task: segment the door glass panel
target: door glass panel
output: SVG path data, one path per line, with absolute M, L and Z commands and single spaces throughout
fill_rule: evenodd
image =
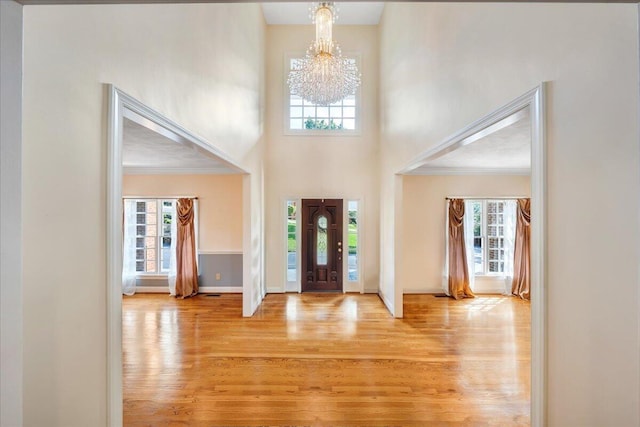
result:
M 316 261 L 317 265 L 327 265 L 327 249 L 328 245 L 327 238 L 327 218 L 322 215 L 318 217 L 317 228 L 317 240 L 316 255 L 317 259 Z

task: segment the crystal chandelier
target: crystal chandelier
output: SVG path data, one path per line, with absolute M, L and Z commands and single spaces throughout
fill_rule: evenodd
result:
M 299 96 L 309 102 L 324 106 L 338 102 L 350 95 L 354 94 L 360 83 L 360 74 L 354 60 L 342 57 L 340 47 L 332 39 L 332 27 L 335 17 L 334 2 L 319 2 L 313 12 L 313 20 L 316 26 L 316 39 L 307 50 L 306 57 L 294 63 L 287 80 L 291 93 Z

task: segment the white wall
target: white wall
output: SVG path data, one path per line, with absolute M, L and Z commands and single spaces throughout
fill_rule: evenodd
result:
M 187 128 L 205 137 L 253 173 L 244 183 L 252 191 L 243 204 L 252 220 L 243 245 L 251 247 L 251 260 L 244 266 L 255 271 L 256 304 L 261 293 L 263 229 L 271 230 L 267 237 L 284 240 L 279 205 L 289 192 L 327 192 L 338 187 L 365 194 L 367 206 L 381 206 L 381 291 L 393 295 L 400 287 L 396 285 L 394 247 L 399 241 L 394 203 L 403 191 L 394 174 L 419 152 L 542 82 L 549 81 L 548 113 L 548 250 L 549 426 L 639 425 L 640 386 L 638 308 L 638 172 L 638 6 L 617 4 L 428 4 L 388 3 L 380 27 L 380 71 L 379 110 L 370 115 L 380 122 L 380 153 L 374 154 L 364 142 L 351 152 L 346 138 L 321 145 L 311 139 L 295 139 L 279 134 L 283 74 L 276 71 L 285 62 L 269 30 L 267 129 L 271 144 L 267 155 L 267 224 L 262 224 L 263 153 L 264 27 L 258 5 L 31 6 L 25 7 L 24 122 L 23 172 L 24 388 L 25 425 L 104 425 L 106 418 L 105 254 L 106 112 L 104 83 L 111 83 Z M 344 167 L 328 169 L 345 180 L 311 173 L 299 163 L 277 158 L 326 160 L 323 150 L 337 145 L 348 151 L 337 161 L 352 166 L 358 153 L 357 173 L 340 175 Z M 366 213 L 368 243 L 378 245 L 376 208 Z M 305 25 L 305 35 L 278 42 L 304 52 L 313 35 Z M 3 186 L 6 172 L 16 177 L 16 168 L 5 169 L 5 110 L 2 106 Z M 376 142 L 378 125 L 365 125 L 362 138 Z M 336 25 L 336 38 L 347 51 L 358 41 L 343 37 Z M 269 241 L 269 252 L 279 257 L 285 242 Z M 11 29 L 4 24 L 8 2 L 2 1 L 2 38 Z M 375 275 L 377 259 L 368 257 L 366 269 Z M 362 67 L 365 86 L 368 72 L 377 73 L 376 65 Z M 269 272 L 269 285 L 277 286 L 283 281 Z M 82 214 L 68 215 L 64 207 L 81 208 Z M 616 297 L 604 296 L 607 286 L 615 286 Z M 375 166 L 379 157 L 381 174 L 378 188 Z M 591 206 L 574 216 L 575 206 Z M 4 80 L 6 50 L 3 44 L 2 59 Z M 4 302 L 5 272 L 3 263 L 2 292 Z M 3 220 L 6 196 L 2 188 Z M 349 184 L 368 174 L 357 186 Z M 8 99 L 2 84 L 3 103 Z M 300 183 L 317 180 L 313 186 Z
M 265 242 L 264 219 L 264 171 L 261 166 L 258 172 L 243 176 L 243 209 L 244 213 L 243 230 L 243 316 L 248 317 L 253 315 L 266 294 L 264 259 Z
M 405 176 L 403 182 L 403 227 L 402 231 L 403 253 L 401 264 L 403 277 L 402 284 L 404 293 L 435 292 L 442 292 L 442 275 L 445 257 L 445 227 L 446 197 L 454 196 L 485 197 L 514 197 L 530 195 L 530 176 L 485 175 L 481 176 L 459 175 L 457 176 Z M 476 290 L 480 290 L 480 281 L 476 279 Z
M 23 7 L 12 1 L 0 1 L 0 91 L 1 95 L 0 114 L 0 234 L 1 241 L 0 254 L 0 372 L 0 426 L 22 426 L 23 386 L 23 335 L 22 248 L 22 221 L 21 217 L 22 185 L 21 169 L 22 159 L 22 53 Z
M 378 284 L 378 229 L 379 225 L 378 204 L 378 115 L 377 100 L 378 74 L 378 35 L 376 26 L 334 26 L 334 38 L 340 45 L 344 53 L 356 53 L 361 55 L 362 86 L 360 90 L 362 129 L 360 135 L 339 137 L 333 136 L 293 136 L 284 134 L 284 122 L 286 83 L 285 54 L 304 54 L 315 34 L 313 25 L 295 26 L 267 26 L 267 97 L 266 126 L 267 142 L 266 165 L 266 247 L 267 284 L 269 292 L 283 292 L 285 288 L 285 201 L 289 198 L 349 198 L 361 200 L 362 273 L 364 278 L 364 291 L 377 292 Z
M 24 424 L 28 426 L 99 426 L 107 424 L 106 343 L 106 248 L 107 94 L 105 84 L 109 82 L 192 132 L 205 138 L 251 173 L 251 179 L 258 183 L 247 197 L 254 201 L 250 215 L 260 216 L 265 24 L 258 4 L 185 4 L 181 5 L 137 5 L 29 6 L 24 8 L 24 133 L 23 137 L 24 313 Z M 260 259 L 260 232 L 248 227 L 259 247 L 249 256 Z M 256 271 L 256 286 L 260 286 L 260 271 Z
M 548 295 L 548 426 L 640 425 L 640 361 L 638 321 L 639 198 L 638 89 L 638 5 L 612 4 L 487 4 L 387 3 L 381 24 L 380 48 L 382 199 L 393 200 L 392 175 L 420 152 L 543 82 L 548 80 L 547 117 Z M 384 257 L 383 270 L 395 260 Z
M 242 252 L 243 242 L 243 208 L 242 204 L 243 192 L 242 175 L 212 175 L 201 174 L 197 175 L 125 175 L 122 182 L 123 196 L 137 196 L 158 197 L 188 195 L 194 195 L 198 197 L 198 250 L 206 252 Z

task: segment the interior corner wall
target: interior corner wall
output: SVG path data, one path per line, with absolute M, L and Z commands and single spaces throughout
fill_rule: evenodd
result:
M 637 18 L 638 44 L 637 48 L 639 65 L 638 68 L 638 81 L 639 83 L 637 87 L 638 91 L 638 102 L 637 121 L 639 129 L 638 130 L 637 141 L 638 139 L 638 146 L 640 146 L 640 1 L 637 6 Z M 637 297 L 638 303 L 637 317 L 638 319 L 638 343 L 640 343 L 640 283 Z M 636 174 L 636 180 L 640 183 L 640 170 L 638 170 Z M 640 369 L 638 369 L 638 387 L 640 390 Z M 640 403 L 637 407 L 638 414 L 638 418 L 640 421 Z M 636 203 L 640 206 L 640 200 Z
M 260 162 L 256 156 L 256 162 L 260 163 L 260 168 L 253 169 L 258 171 L 243 176 L 243 215 L 244 219 L 243 224 L 243 317 L 249 317 L 254 314 L 266 294 L 264 276 L 264 252 L 265 248 L 264 215 L 264 172 Z
M 199 252 L 242 252 L 242 221 L 243 217 L 242 196 L 242 175 L 123 175 L 123 196 L 138 196 L 155 197 L 189 195 L 194 195 L 198 197 L 199 214 L 198 218 L 199 226 Z
M 251 174 L 258 172 L 253 153 L 260 152 L 263 141 L 263 106 L 265 22 L 259 4 L 168 4 L 32 5 L 24 7 L 23 209 L 24 357 L 24 425 L 99 426 L 107 424 L 106 224 L 107 136 L 108 93 L 105 84 L 111 84 L 210 143 Z
M 378 137 L 378 26 L 364 26 L 334 25 L 334 39 L 340 43 L 344 55 L 355 53 L 361 56 L 362 85 L 359 90 L 361 103 L 360 118 L 362 122 L 360 134 L 352 136 L 313 136 L 285 134 L 286 79 L 285 54 L 304 54 L 314 36 L 313 27 L 308 25 L 268 25 L 267 30 L 268 49 L 267 58 L 266 164 L 266 248 L 267 284 L 269 292 L 284 292 L 286 284 L 286 254 L 285 203 L 288 198 L 326 198 L 357 199 L 361 201 L 360 219 L 362 248 L 361 271 L 364 279 L 363 288 L 364 292 L 377 292 L 379 283 L 379 256 Z
M 392 3 L 386 3 L 380 26 L 381 199 L 392 200 L 392 176 L 420 154 L 461 129 L 546 81 L 546 119 L 547 293 L 547 403 L 546 426 L 639 425 L 640 378 L 639 283 L 639 228 L 640 164 L 638 121 L 638 12 L 636 4 L 439 3 Z M 381 259 L 383 271 L 390 260 Z
M 22 248 L 22 221 L 21 217 L 22 193 L 22 62 L 23 6 L 13 1 L 0 1 L 0 90 L 1 96 L 0 113 L 0 268 L 0 373 L 0 426 L 21 426 L 23 422 L 23 315 Z
M 394 313 L 396 290 L 396 258 L 395 243 L 396 245 L 395 233 L 397 227 L 395 217 L 397 213 L 402 211 L 401 206 L 399 209 L 395 206 L 395 202 L 398 198 L 396 192 L 396 176 L 392 166 L 389 165 L 389 160 L 381 153 L 379 161 L 380 201 L 379 209 L 380 213 L 380 225 L 379 229 L 380 237 L 379 255 L 380 259 L 380 281 L 378 293 L 390 312 Z M 394 201 L 394 203 L 389 203 L 389 201 Z
M 442 278 L 445 256 L 445 233 L 446 197 L 454 196 L 485 197 L 530 197 L 530 176 L 485 175 L 481 176 L 463 175 L 450 176 L 405 176 L 403 186 L 403 244 L 404 254 L 401 265 L 403 276 L 402 284 L 404 293 L 442 293 Z

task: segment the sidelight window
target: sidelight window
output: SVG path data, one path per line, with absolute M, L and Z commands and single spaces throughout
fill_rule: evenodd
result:
M 337 242 L 329 242 L 329 218 L 325 215 L 319 215 L 314 219 L 316 227 L 315 232 L 308 237 L 314 241 L 310 244 L 315 246 L 315 253 L 309 262 L 315 261 L 316 265 L 325 265 L 329 263 L 330 245 L 337 244 L 341 250 L 342 256 L 343 280 L 351 282 L 359 282 L 363 279 L 360 269 L 360 265 L 362 242 L 360 210 L 362 206 L 360 201 L 352 199 L 343 201 L 343 231 Z M 297 291 L 301 279 L 299 272 L 301 261 L 299 253 L 300 247 L 301 232 L 298 222 L 298 208 L 302 202 L 298 199 L 288 199 L 284 205 L 285 213 L 284 217 L 285 223 L 284 236 L 286 240 L 285 286 L 288 291 Z
M 296 282 L 297 278 L 297 202 L 293 200 L 288 200 L 286 203 L 286 228 L 287 250 L 286 254 L 287 260 L 286 259 L 287 269 L 287 282 Z
M 359 227 L 358 204 L 358 200 L 349 200 L 347 204 L 347 214 L 348 218 L 347 231 L 348 253 L 347 257 L 348 279 L 350 281 L 359 281 Z

